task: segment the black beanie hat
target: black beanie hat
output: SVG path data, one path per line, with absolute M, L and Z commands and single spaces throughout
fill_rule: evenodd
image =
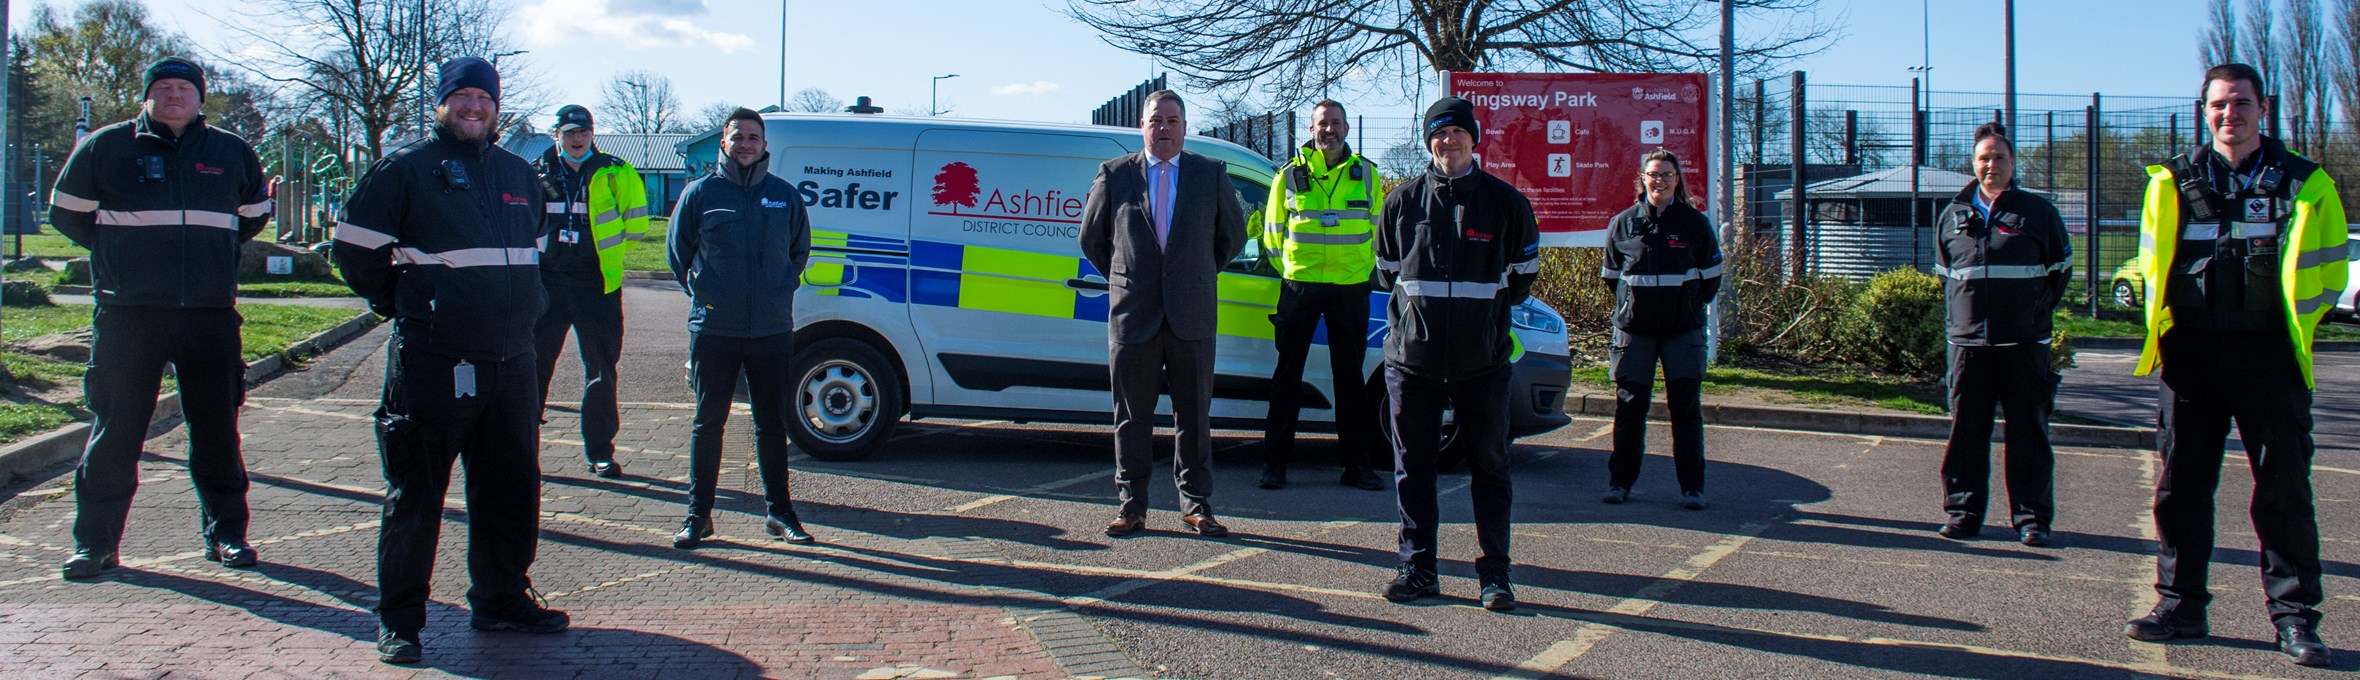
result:
M 1443 127 L 1448 126 L 1455 126 L 1463 128 L 1472 136 L 1480 140 L 1479 124 L 1474 115 L 1474 107 L 1469 101 L 1456 97 L 1443 97 L 1432 104 L 1424 114 L 1423 128 L 1425 134 L 1430 136 Z
M 192 61 L 179 57 L 165 57 L 152 64 L 145 72 L 143 88 L 143 95 L 146 90 L 151 89 L 157 81 L 164 79 L 180 79 L 190 82 L 198 91 L 201 102 L 205 92 L 205 77 L 202 69 Z
M 441 63 L 435 102 L 439 104 L 459 89 L 469 87 L 481 88 L 496 102 L 499 98 L 499 75 L 491 64 L 478 57 L 457 57 Z

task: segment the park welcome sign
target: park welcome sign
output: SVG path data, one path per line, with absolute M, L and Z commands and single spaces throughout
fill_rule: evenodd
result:
M 1709 201 L 1713 176 L 1710 164 L 1711 84 L 1706 74 L 1575 74 L 1450 72 L 1443 89 L 1472 103 L 1484 134 L 1476 149 L 1484 170 L 1515 185 L 1532 201 L 1544 246 L 1602 247 L 1608 220 L 1635 201 L 1634 184 L 1641 156 L 1661 146 L 1682 158 L 1683 176 L 1691 195 Z

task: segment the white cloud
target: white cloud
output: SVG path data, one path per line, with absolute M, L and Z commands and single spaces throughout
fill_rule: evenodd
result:
M 680 47 L 708 46 L 727 55 L 753 46 L 753 39 L 743 34 L 706 30 L 689 21 L 668 15 L 704 14 L 702 0 L 543 0 L 518 9 L 527 41 L 541 45 L 577 42 L 585 37 L 619 43 L 629 48 Z
M 998 96 L 1015 96 L 1019 95 L 1038 96 L 1062 90 L 1062 84 L 1041 80 L 1037 80 L 1031 83 L 1013 83 L 992 88 L 991 93 Z

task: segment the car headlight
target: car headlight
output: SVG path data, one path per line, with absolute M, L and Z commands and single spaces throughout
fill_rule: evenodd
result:
M 1562 333 L 1565 329 L 1564 323 L 1554 311 L 1536 299 L 1529 297 L 1510 309 L 1510 323 L 1516 327 L 1551 334 Z

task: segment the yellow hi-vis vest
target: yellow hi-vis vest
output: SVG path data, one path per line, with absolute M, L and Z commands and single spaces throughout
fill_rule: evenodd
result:
M 1289 165 L 1280 169 L 1272 184 L 1262 220 L 1249 222 L 1249 229 L 1285 279 L 1313 283 L 1349 284 L 1369 281 L 1375 265 L 1374 236 L 1382 183 L 1373 164 L 1354 153 L 1337 167 L 1328 168 L 1323 152 L 1306 145 Z M 1360 169 L 1358 180 L 1353 177 L 1355 166 Z
M 2315 330 L 2348 283 L 2347 225 L 2334 183 L 2324 170 L 2315 170 L 2294 189 L 2294 209 L 2281 243 L 2281 282 L 2295 353 L 2308 387 L 2316 389 L 2312 352 Z M 2174 326 L 2170 309 L 2164 304 L 2166 287 L 2181 234 L 2180 194 L 2171 171 L 2163 165 L 2150 165 L 2140 227 L 2140 270 L 2145 282 L 2146 339 L 2134 374 L 2147 376 L 2160 365 L 2159 339 Z
M 571 201 L 550 204 L 550 211 L 583 210 L 587 212 L 590 231 L 598 256 L 605 292 L 612 293 L 619 290 L 623 279 L 624 260 L 631 247 L 649 230 L 649 209 L 644 180 L 633 168 L 619 158 L 610 157 L 611 161 L 596 171 L 585 186 L 586 203 L 575 209 L 568 205 Z

